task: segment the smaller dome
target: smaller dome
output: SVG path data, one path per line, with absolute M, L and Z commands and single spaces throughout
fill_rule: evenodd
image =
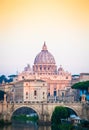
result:
M 62 66 L 61 64 L 58 70 L 59 71 L 64 71 L 62 67 Z
M 27 65 L 24 69 L 24 71 L 31 71 L 31 68 L 29 64 L 27 64 Z

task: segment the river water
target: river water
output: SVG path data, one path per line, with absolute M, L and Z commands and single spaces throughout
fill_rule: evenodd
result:
M 12 125 L 1 127 L 0 130 L 51 130 L 51 127 L 49 126 L 38 126 L 36 123 L 30 122 L 23 123 L 19 122 L 15 122 L 13 123 L 12 124 Z
M 13 122 L 12 125 L 1 127 L 0 126 L 0 130 L 52 130 L 51 127 L 52 126 L 39 126 L 35 123 L 27 121 L 28 122 Z M 89 130 L 88 128 L 82 128 L 84 129 L 80 129 L 83 130 Z M 72 129 L 75 130 L 81 130 L 78 128 L 74 128 L 76 129 Z M 64 130 L 63 128 L 62 130 Z M 55 130 L 55 129 L 54 128 L 54 130 Z M 67 129 L 66 128 L 66 130 L 67 130 Z

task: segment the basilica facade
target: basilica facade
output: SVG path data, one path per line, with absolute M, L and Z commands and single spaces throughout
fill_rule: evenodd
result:
M 54 56 L 49 52 L 45 43 L 45 41 L 42 48 L 42 49 L 36 56 L 34 60 L 34 63 L 31 69 L 30 65 L 28 65 L 25 67 L 23 72 L 19 73 L 17 79 L 16 79 L 17 81 L 26 80 L 34 80 L 32 79 L 38 80 L 42 80 L 46 82 L 47 84 L 47 95 L 49 99 L 52 98 L 50 99 L 57 97 L 62 97 L 66 96 L 66 94 L 70 88 L 71 84 L 71 74 L 63 69 L 61 65 L 58 69 L 57 67 Z

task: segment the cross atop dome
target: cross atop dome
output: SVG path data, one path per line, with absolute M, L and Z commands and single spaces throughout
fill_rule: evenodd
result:
M 43 44 L 42 50 L 47 50 L 47 47 L 45 41 L 44 42 L 44 46 Z

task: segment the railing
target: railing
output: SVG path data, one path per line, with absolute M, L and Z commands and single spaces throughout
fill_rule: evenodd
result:
M 64 101 L 66 102 L 60 101 L 11 101 L 6 103 L 11 104 L 81 104 L 83 102 L 78 102 L 76 101 L 72 102 Z

